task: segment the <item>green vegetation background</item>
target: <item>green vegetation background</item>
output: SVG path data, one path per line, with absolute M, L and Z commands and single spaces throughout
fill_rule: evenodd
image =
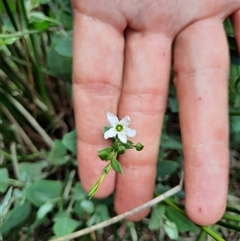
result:
M 1 54 L 0 77 L 0 166 L 0 225 L 0 239 L 9 241 L 26 240 L 35 240 L 42 241 L 69 234 L 77 230 L 94 225 L 115 215 L 113 207 L 113 195 L 103 200 L 88 199 L 79 182 L 77 171 L 76 148 L 76 134 L 74 130 L 74 117 L 71 98 L 72 34 L 73 15 L 69 0 L 1 0 L 0 5 L 1 14 L 0 23 L 1 31 L 0 38 Z M 123 221 L 108 228 L 74 239 L 79 241 L 88 240 L 206 240 L 208 234 L 218 240 L 239 240 L 240 222 L 240 62 L 232 28 L 228 18 L 224 23 L 228 39 L 231 62 L 229 78 L 229 110 L 231 162 L 228 207 L 224 216 L 220 222 L 210 228 L 208 233 L 202 228 L 195 225 L 182 214 L 184 210 L 183 202 L 184 192 L 154 207 L 150 215 L 142 222 L 134 223 Z M 178 184 L 181 174 L 183 159 L 178 118 L 178 110 L 175 89 L 171 82 L 159 156 L 155 195 L 158 195 Z

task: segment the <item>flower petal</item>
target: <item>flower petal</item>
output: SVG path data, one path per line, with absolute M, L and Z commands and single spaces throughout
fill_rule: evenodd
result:
M 118 137 L 122 143 L 127 143 L 127 141 L 126 134 L 123 132 L 119 132 L 118 135 Z
M 132 137 L 134 137 L 136 134 L 136 130 L 129 128 L 125 128 L 125 132 L 127 136 Z
M 106 139 L 110 138 L 115 137 L 117 133 L 115 128 L 111 128 L 104 133 L 104 138 Z
M 126 116 L 119 122 L 126 127 L 130 124 L 130 117 L 128 116 Z
M 109 112 L 107 112 L 107 118 L 109 122 L 112 126 L 115 126 L 118 122 L 119 124 L 119 119 L 117 118 L 118 117 L 113 114 Z

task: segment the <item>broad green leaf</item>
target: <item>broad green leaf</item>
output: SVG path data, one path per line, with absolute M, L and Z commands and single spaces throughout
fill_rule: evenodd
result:
M 177 240 L 179 236 L 178 235 L 178 231 L 177 227 L 175 223 L 168 220 L 166 220 L 163 226 L 166 233 L 171 240 Z
M 185 216 L 184 215 L 173 208 L 169 206 L 166 206 L 165 209 L 165 213 L 166 217 L 177 225 L 177 227 L 180 232 L 185 232 L 193 230 L 196 227 L 194 223 L 191 221 Z
M 63 236 L 72 233 L 80 224 L 81 223 L 77 221 L 68 217 L 64 217 L 62 218 L 58 218 L 55 222 L 53 227 L 53 231 L 57 238 L 58 237 Z
M 80 182 L 77 182 L 75 186 L 73 196 L 74 194 L 74 199 L 76 200 L 80 200 L 84 199 L 87 195 L 87 194 L 84 190 Z
M 88 213 L 89 213 L 89 214 L 94 212 L 94 206 L 92 202 L 93 201 L 88 200 L 85 200 L 81 201 L 80 205 L 82 209 Z
M 46 202 L 50 201 L 53 199 L 61 197 L 62 187 L 62 182 L 58 181 L 48 180 L 39 180 L 34 183 L 26 188 L 25 187 L 24 193 L 27 199 L 36 206 L 40 207 L 41 206 Z
M 67 150 L 63 144 L 61 140 L 55 140 L 52 149 L 49 154 L 48 156 L 48 160 L 51 164 L 58 165 L 62 165 L 68 162 L 70 157 L 66 156 L 67 152 Z
M 77 150 L 76 152 L 77 139 L 76 130 L 74 130 L 68 133 L 63 137 L 62 142 L 65 147 L 66 148 L 72 152 L 72 153 L 76 154 Z
M 69 32 L 66 37 L 58 42 L 55 46 L 55 48 L 56 52 L 62 56 L 67 57 L 72 57 L 72 32 Z
M 6 191 L 9 185 L 8 182 L 9 184 L 9 176 L 7 168 L 0 168 L 0 192 L 3 193 Z
M 45 161 L 40 161 L 38 162 L 33 162 L 35 163 L 27 162 L 21 162 L 19 165 L 19 167 L 20 177 L 23 182 L 29 182 L 40 179 L 44 177 L 44 175 L 41 170 L 47 166 L 47 162 Z
M 40 219 L 44 218 L 46 215 L 48 213 L 53 209 L 54 205 L 52 202 L 48 202 L 44 204 L 38 209 L 37 214 L 37 218 Z
M 12 229 L 17 226 L 21 224 L 29 215 L 31 211 L 31 206 L 29 202 L 27 201 L 26 200 L 23 204 L 21 200 L 20 202 L 16 203 L 18 204 L 10 211 L 9 211 L 2 225 L 1 231 L 3 235 L 4 234 L 8 233 Z
M 150 230 L 158 230 L 160 227 L 161 223 L 163 219 L 164 213 L 165 212 L 164 205 L 157 205 L 159 206 L 154 206 L 151 213 L 151 216 L 148 226 Z
M 47 65 L 50 70 L 51 71 L 57 76 L 63 76 L 70 77 L 72 72 L 72 59 L 68 57 L 65 57 L 59 54 L 55 49 L 55 44 L 53 44 L 47 52 Z
M 107 205 L 101 204 L 97 206 L 96 209 L 96 213 L 98 213 L 99 217 L 100 215 L 101 221 L 105 221 L 105 220 L 109 219 L 109 214 L 108 210 Z
M 122 168 L 120 163 L 118 162 L 116 158 L 112 158 L 111 161 L 111 166 L 113 169 L 115 171 L 119 173 L 123 174 Z
M 177 169 L 178 167 L 178 163 L 174 161 L 159 161 L 157 164 L 157 176 L 163 178 L 166 176 L 173 174 Z

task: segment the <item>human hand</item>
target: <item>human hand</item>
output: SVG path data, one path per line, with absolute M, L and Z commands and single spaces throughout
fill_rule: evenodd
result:
M 201 225 L 209 225 L 220 219 L 225 209 L 228 183 L 228 168 L 229 162 L 228 139 L 228 76 L 229 60 L 227 43 L 222 23 L 227 16 L 232 15 L 236 38 L 240 53 L 240 8 L 239 0 L 179 1 L 150 0 L 138 1 L 72 0 L 74 12 L 73 85 L 75 116 L 78 140 L 78 150 L 79 172 L 82 185 L 88 191 L 99 176 L 106 163 L 99 161 L 96 151 L 106 146 L 101 130 L 107 123 L 106 115 L 108 111 L 118 115 L 120 119 L 128 114 L 132 120 L 131 127 L 137 130 L 137 136 L 130 140 L 136 141 L 140 140 L 145 146 L 143 152 L 128 152 L 120 160 L 125 174 L 116 176 L 115 172 L 110 172 L 102 184 L 95 196 L 104 197 L 115 191 L 115 209 L 117 213 L 122 213 L 146 202 L 152 198 L 156 173 L 156 167 L 162 124 L 167 100 L 170 70 L 173 53 L 175 77 L 174 81 L 177 91 L 184 158 L 184 176 L 186 196 L 185 202 L 187 214 L 191 220 Z M 149 210 L 131 216 L 131 220 L 139 220 L 146 216 Z

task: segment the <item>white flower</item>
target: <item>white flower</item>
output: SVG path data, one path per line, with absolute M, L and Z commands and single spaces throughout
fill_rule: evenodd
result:
M 104 133 L 104 138 L 106 139 L 114 137 L 117 135 L 120 140 L 122 143 L 126 143 L 127 141 L 127 136 L 132 137 L 134 137 L 136 134 L 136 130 L 134 130 L 130 128 L 128 128 L 128 126 L 130 123 L 130 117 L 128 116 L 124 117 L 123 119 L 119 121 L 118 117 L 113 114 L 109 112 L 107 112 L 107 118 L 111 125 L 111 128 Z

